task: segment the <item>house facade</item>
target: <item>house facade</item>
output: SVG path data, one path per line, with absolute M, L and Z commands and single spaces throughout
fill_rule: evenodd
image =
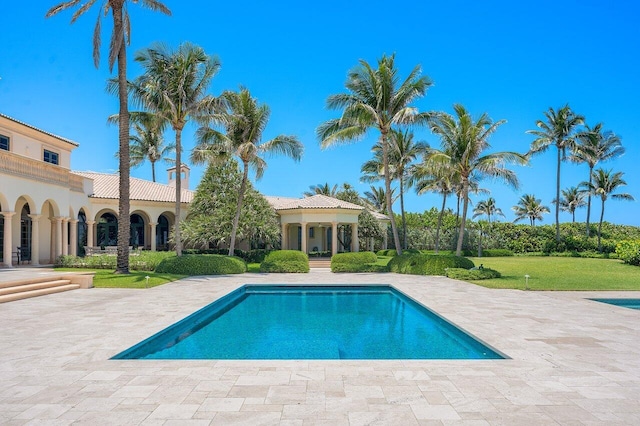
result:
M 71 156 L 78 143 L 50 133 L 0 113 L 0 265 L 7 267 L 20 263 L 35 265 L 52 263 L 59 255 L 82 255 L 84 246 L 116 246 L 119 196 L 117 174 L 71 171 Z M 299 199 L 278 197 L 266 197 L 278 214 L 282 228 L 282 248 L 301 250 L 305 252 L 318 251 L 338 253 L 338 243 L 345 235 L 339 235 L 339 227 L 344 234 L 345 223 L 349 225 L 353 236 L 357 236 L 359 215 L 363 207 L 324 196 L 317 196 Z M 162 184 L 135 178 L 130 179 L 130 197 L 131 245 L 153 251 L 167 249 L 170 230 L 175 222 L 175 168 L 169 168 L 169 184 Z M 194 192 L 183 188 L 181 195 L 183 220 L 186 216 Z M 182 166 L 182 186 L 189 187 L 189 167 Z M 359 251 L 358 237 L 350 238 L 352 251 Z M 380 220 L 384 222 L 386 218 L 381 215 Z

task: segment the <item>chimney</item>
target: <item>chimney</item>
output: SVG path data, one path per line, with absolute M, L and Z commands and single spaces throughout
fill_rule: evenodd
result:
M 189 189 L 189 185 L 190 169 L 186 164 L 182 164 L 181 169 L 181 189 Z M 173 166 L 167 169 L 168 175 L 168 185 L 174 187 L 175 187 L 176 183 L 176 166 Z

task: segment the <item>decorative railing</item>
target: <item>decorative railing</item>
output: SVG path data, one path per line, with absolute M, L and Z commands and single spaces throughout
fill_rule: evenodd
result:
M 41 161 L 15 154 L 8 151 L 0 150 L 0 172 L 6 174 L 12 175 L 38 181 L 62 186 L 76 192 L 84 192 L 83 182 L 84 177 L 73 174 L 67 169 Z

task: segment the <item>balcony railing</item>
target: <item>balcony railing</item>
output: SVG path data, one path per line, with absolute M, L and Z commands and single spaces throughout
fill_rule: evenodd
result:
M 76 192 L 83 192 L 83 177 L 71 173 L 69 170 L 62 167 L 15 154 L 8 151 L 0 150 L 0 173 L 7 174 L 41 182 L 62 186 Z

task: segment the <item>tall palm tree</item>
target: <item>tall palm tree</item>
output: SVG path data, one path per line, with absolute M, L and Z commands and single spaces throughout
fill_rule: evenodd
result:
M 489 226 L 491 223 L 491 215 L 495 216 L 499 215 L 503 217 L 505 216 L 500 208 L 496 207 L 495 198 L 490 197 L 486 200 L 479 201 L 473 211 L 474 213 L 473 218 L 480 216 L 486 216 Z
M 462 217 L 456 250 L 456 256 L 461 256 L 468 207 L 470 186 L 475 174 L 479 180 L 483 177 L 497 178 L 514 187 L 518 188 L 518 181 L 515 173 L 505 167 L 505 163 L 522 164 L 527 164 L 527 158 L 523 155 L 513 152 L 500 152 L 488 154 L 483 154 L 490 146 L 488 139 L 506 120 L 500 120 L 494 123 L 485 112 L 475 121 L 465 107 L 459 104 L 454 104 L 455 117 L 446 113 L 439 113 L 430 119 L 431 131 L 441 138 L 442 150 L 431 149 L 426 159 L 428 163 L 436 165 L 445 164 L 453 170 L 461 183 L 461 197 L 463 202 Z
M 175 132 L 176 196 L 174 237 L 177 256 L 182 255 L 182 244 L 180 230 L 181 201 L 182 131 L 189 120 L 193 119 L 197 122 L 204 122 L 205 118 L 215 109 L 218 100 L 206 94 L 211 80 L 220 67 L 219 60 L 206 54 L 202 48 L 188 43 L 184 43 L 173 52 L 165 46 L 158 44 L 137 53 L 135 59 L 143 69 L 144 73 L 131 84 L 133 98 L 170 125 Z
M 332 95 L 327 98 L 327 106 L 331 109 L 342 109 L 342 114 L 340 118 L 327 121 L 318 127 L 317 132 L 322 148 L 358 139 L 364 136 L 369 129 L 377 129 L 380 134 L 378 142 L 382 148 L 385 183 L 385 192 L 387 199 L 387 213 L 390 219 L 396 252 L 401 253 L 401 246 L 392 208 L 391 195 L 391 174 L 389 168 L 389 144 L 392 126 L 424 122 L 429 114 L 420 113 L 410 104 L 415 100 L 425 95 L 426 91 L 431 85 L 431 81 L 426 77 L 421 75 L 420 67 L 416 65 L 407 78 L 400 83 L 398 71 L 395 65 L 395 55 L 388 56 L 384 55 L 378 61 L 376 70 L 364 60 L 360 60 L 360 64 L 349 72 L 345 86 L 350 93 Z
M 129 3 L 140 3 L 143 7 L 166 14 L 171 15 L 170 10 L 161 2 L 157 0 L 103 0 L 98 9 L 98 16 L 93 35 L 93 53 L 94 65 L 98 69 L 100 58 L 101 32 L 101 17 L 111 12 L 113 20 L 113 29 L 110 43 L 108 64 L 110 73 L 117 60 L 119 111 L 119 211 L 116 273 L 129 274 L 130 201 L 129 119 L 127 89 L 127 75 L 126 48 L 130 40 L 130 21 L 126 6 Z M 71 19 L 72 24 L 95 4 L 97 0 L 90 0 L 84 3 L 80 0 L 68 0 L 51 7 L 46 14 L 46 18 L 53 16 L 64 10 L 78 6 Z
M 303 194 L 306 198 L 314 195 L 324 195 L 336 198 L 335 197 L 338 191 L 338 184 L 336 184 L 331 187 L 328 183 L 313 185 L 309 186 L 309 191 L 305 191 Z
M 236 155 L 243 166 L 243 176 L 238 195 L 237 205 L 230 238 L 229 251 L 230 257 L 234 253 L 237 230 L 250 167 L 254 169 L 256 174 L 256 180 L 261 178 L 267 165 L 262 156 L 266 155 L 283 154 L 297 161 L 301 159 L 304 148 L 300 141 L 294 136 L 280 135 L 266 142 L 260 140 L 268 122 L 270 111 L 268 105 L 259 105 L 257 99 L 253 98 L 247 88 L 243 88 L 238 92 L 226 91 L 220 97 L 224 110 L 219 114 L 211 116 L 212 124 L 222 125 L 225 130 L 224 134 L 208 126 L 200 127 L 197 132 L 198 143 L 192 153 L 192 161 L 199 163 L 214 160 L 221 155 Z
M 528 218 L 532 227 L 535 227 L 535 221 L 538 220 L 543 221 L 543 214 L 550 213 L 550 209 L 546 206 L 542 206 L 541 200 L 536 198 L 533 194 L 524 194 L 519 200 L 517 205 L 512 207 L 512 209 L 516 216 L 515 222 Z
M 609 131 L 602 131 L 603 123 L 598 123 L 592 128 L 585 125 L 586 129 L 577 135 L 577 142 L 571 158 L 575 162 L 588 164 L 589 168 L 589 178 L 588 183 L 592 182 L 593 171 L 596 165 L 601 162 L 616 158 L 624 154 L 625 150 L 622 146 L 620 137 Z M 591 194 L 588 193 L 587 205 L 586 232 L 587 238 L 590 233 Z
M 592 182 L 583 182 L 582 185 L 586 186 L 591 194 L 595 196 L 599 196 L 601 200 L 601 211 L 598 229 L 598 250 L 602 252 L 601 241 L 601 231 L 604 215 L 605 207 L 605 203 L 609 196 L 613 199 L 633 201 L 634 197 L 627 193 L 617 194 L 613 194 L 620 186 L 626 186 L 626 182 L 622 177 L 624 173 L 622 172 L 617 172 L 613 173 L 612 170 L 605 170 L 601 168 L 594 171 Z
M 389 141 L 389 167 L 392 180 L 398 180 L 399 184 L 399 194 L 403 232 L 403 248 L 407 249 L 407 236 L 406 221 L 404 205 L 404 198 L 405 186 L 411 186 L 412 181 L 408 178 L 411 169 L 411 165 L 419 155 L 425 152 L 429 145 L 424 142 L 418 142 L 414 141 L 414 134 L 408 130 L 402 131 L 396 129 L 392 129 Z M 366 183 L 384 178 L 384 166 L 382 156 L 382 147 L 378 144 L 373 146 L 374 158 L 368 161 L 362 166 L 361 171 L 365 174 L 362 179 Z
M 562 195 L 560 202 L 560 210 L 568 212 L 572 215 L 572 222 L 575 223 L 575 213 L 576 209 L 586 206 L 587 204 L 584 200 L 585 196 L 585 192 L 576 187 L 571 187 L 561 191 Z
M 551 107 L 544 114 L 547 121 L 539 120 L 535 123 L 539 130 L 530 130 L 526 132 L 537 137 L 531 144 L 529 154 L 536 154 L 546 151 L 551 145 L 555 145 L 557 149 L 556 190 L 555 205 L 556 241 L 560 241 L 559 213 L 560 209 L 560 182 L 561 164 L 566 157 L 566 151 L 573 149 L 576 143 L 575 138 L 575 131 L 578 126 L 584 124 L 584 117 L 580 115 L 574 114 L 568 104 L 556 111 Z
M 370 184 L 370 191 L 364 191 L 364 200 L 367 205 L 373 210 L 377 212 L 387 212 L 386 203 L 386 195 L 384 187 L 376 187 Z M 392 202 L 395 202 L 397 200 L 398 196 L 394 194 L 396 188 L 392 188 Z

